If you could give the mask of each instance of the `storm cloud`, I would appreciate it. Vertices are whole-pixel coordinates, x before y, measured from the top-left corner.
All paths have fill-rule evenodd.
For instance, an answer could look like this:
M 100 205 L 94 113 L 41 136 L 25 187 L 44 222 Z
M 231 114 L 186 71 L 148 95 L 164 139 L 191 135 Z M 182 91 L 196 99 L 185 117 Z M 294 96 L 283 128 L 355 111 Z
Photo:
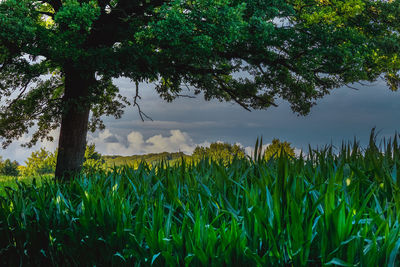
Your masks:
M 141 121 L 137 111 L 134 107 L 128 107 L 121 119 L 116 120 L 112 117 L 104 117 L 106 130 L 88 134 L 88 142 L 94 142 L 98 151 L 103 154 L 122 154 L 126 155 L 168 151 L 172 152 L 179 151 L 190 153 L 195 146 L 201 144 L 205 145 L 218 141 L 241 144 L 245 147 L 253 147 L 257 138 L 263 135 L 264 143 L 270 143 L 273 138 L 277 138 L 290 142 L 298 149 L 307 149 L 308 143 L 315 147 L 328 144 L 339 145 L 343 141 L 350 141 L 357 137 L 361 144 L 366 146 L 371 129 L 375 126 L 379 133 L 378 138 L 389 137 L 400 130 L 400 92 L 391 92 L 382 80 L 365 86 L 359 84 L 351 86 L 359 90 L 355 90 L 345 87 L 333 90 L 331 94 L 318 101 L 307 116 L 298 116 L 291 111 L 289 105 L 283 101 L 279 101 L 279 107 L 266 110 L 248 112 L 236 104 L 213 101 L 206 102 L 201 96 L 194 98 L 180 98 L 171 103 L 164 102 L 155 92 L 153 84 L 140 84 L 141 98 L 140 102 L 141 108 L 153 121 Z M 2 150 L 0 154 L 5 158 L 15 159 L 22 163 L 31 152 L 41 146 L 45 146 L 50 150 L 54 150 L 57 144 L 57 140 L 53 143 L 47 143 L 39 144 L 30 150 L 18 146 L 23 140 L 17 141 L 6 150 Z M 119 79 L 114 82 L 120 87 L 121 93 L 129 99 L 133 99 L 135 85 L 126 79 Z M 57 132 L 52 133 L 57 136 Z

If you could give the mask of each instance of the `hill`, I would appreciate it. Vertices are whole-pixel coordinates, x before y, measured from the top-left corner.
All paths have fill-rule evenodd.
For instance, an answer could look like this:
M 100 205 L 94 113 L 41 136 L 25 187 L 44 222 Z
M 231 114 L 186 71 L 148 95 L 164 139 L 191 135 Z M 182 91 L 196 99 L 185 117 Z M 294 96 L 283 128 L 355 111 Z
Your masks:
M 139 163 L 144 161 L 149 164 L 153 165 L 163 160 L 168 162 L 173 165 L 174 163 L 182 158 L 184 158 L 186 161 L 191 159 L 191 156 L 187 155 L 182 152 L 176 152 L 172 153 L 166 152 L 160 153 L 153 153 L 142 155 L 123 156 L 117 155 L 109 155 L 101 156 L 107 166 L 117 166 L 126 165 L 137 166 Z

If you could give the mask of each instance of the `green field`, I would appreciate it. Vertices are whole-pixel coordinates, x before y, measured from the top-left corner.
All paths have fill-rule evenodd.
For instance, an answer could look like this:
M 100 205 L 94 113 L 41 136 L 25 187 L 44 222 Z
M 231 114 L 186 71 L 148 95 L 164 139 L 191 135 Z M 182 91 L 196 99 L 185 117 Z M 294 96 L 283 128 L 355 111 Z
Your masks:
M 183 162 L 172 166 L 160 164 L 152 167 L 143 164 L 134 169 L 127 167 L 116 167 L 112 170 L 83 175 L 68 184 L 59 184 L 46 180 L 40 185 L 20 184 L 12 189 L 1 188 L 7 193 L 0 197 L 0 265 L 9 266 L 166 266 L 323 266 L 400 266 L 400 230 L 399 225 L 400 203 L 400 149 L 396 141 L 388 144 L 381 151 L 372 143 L 363 151 L 356 144 L 342 147 L 339 153 L 333 153 L 331 148 L 318 151 L 309 150 L 307 156 L 296 158 L 280 157 L 267 162 L 261 158 L 236 160 L 226 166 L 206 160 L 195 164 Z M 10 185 L 10 178 L 4 179 L 0 183 Z
M 30 185 L 35 180 L 34 184 L 35 183 L 39 186 L 41 185 L 44 180 L 48 180 L 52 179 L 55 175 L 42 175 L 44 176 L 40 176 L 34 177 L 35 176 L 30 177 L 14 176 L 0 176 L 0 196 L 5 195 L 5 191 L 7 187 L 15 189 L 19 188 L 18 187 L 18 182 Z

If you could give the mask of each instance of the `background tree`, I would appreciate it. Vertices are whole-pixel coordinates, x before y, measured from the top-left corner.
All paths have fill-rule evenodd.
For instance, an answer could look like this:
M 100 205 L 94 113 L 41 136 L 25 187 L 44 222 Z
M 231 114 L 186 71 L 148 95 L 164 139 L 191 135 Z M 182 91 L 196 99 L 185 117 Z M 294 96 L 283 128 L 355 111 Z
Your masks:
M 58 150 L 55 150 L 53 153 L 48 151 L 44 148 L 40 148 L 40 150 L 32 152 L 30 157 L 25 161 L 26 166 L 20 166 L 21 174 L 24 176 L 34 176 L 48 174 L 54 174 L 56 169 L 56 165 Z M 101 154 L 96 151 L 95 144 L 90 144 L 86 146 L 85 153 L 85 159 L 83 165 L 85 171 L 97 170 L 103 167 L 104 160 L 102 158 Z
M 279 157 L 282 153 L 282 152 L 289 156 L 294 157 L 295 153 L 294 148 L 292 148 L 290 143 L 286 141 L 282 142 L 278 139 L 274 138 L 271 144 L 266 147 L 264 154 L 264 158 L 267 160 L 272 159 L 270 158 L 275 158 Z
M 32 152 L 30 156 L 25 162 L 26 166 L 23 167 L 25 168 L 21 168 L 21 174 L 24 176 L 34 176 L 54 173 L 56 162 L 56 152 L 52 153 L 43 148 L 40 149 L 40 150 Z
M 0 94 L 3 105 L 0 110 L 0 134 L 6 146 L 36 125 L 30 145 L 42 139 L 52 139 L 48 132 L 61 126 L 57 160 L 56 177 L 68 179 L 81 169 L 85 151 L 87 131 L 105 127 L 99 117 L 106 115 L 121 116 L 124 107 L 130 103 L 137 107 L 142 119 L 144 115 L 139 105 L 139 82 L 155 82 L 157 91 L 167 102 L 182 95 L 182 89 L 192 85 L 195 94 L 203 93 L 206 100 L 234 101 L 246 109 L 265 109 L 276 104 L 278 97 L 288 101 L 293 111 L 305 115 L 317 99 L 329 93 L 331 89 L 363 80 L 373 81 L 383 75 L 393 91 L 399 86 L 399 33 L 400 1 L 353 0 L 349 1 L 289 0 L 197 0 L 193 1 L 181 0 L 166 1 L 160 0 L 1 0 L 0 5 Z M 130 102 L 121 96 L 111 79 L 124 76 L 131 79 L 136 85 L 133 91 L 134 98 Z
M 1 175 L 12 176 L 18 176 L 19 174 L 19 163 L 16 161 L 12 161 L 9 159 L 5 159 L 7 160 L 3 161 L 0 156 L 0 173 Z
M 94 143 L 87 145 L 85 152 L 83 167 L 84 171 L 89 172 L 98 170 L 103 168 L 104 166 L 105 161 L 102 157 L 100 153 L 96 151 L 96 148 Z
M 232 145 L 228 143 L 214 142 L 208 147 L 197 146 L 193 152 L 192 156 L 194 160 L 197 160 L 207 158 L 216 161 L 221 161 L 225 163 L 231 162 L 235 158 L 245 158 L 245 153 L 244 148 L 236 144 Z
M 19 164 L 16 160 L 12 161 L 10 159 L 6 159 L 4 162 L 4 164 L 2 167 L 1 174 L 11 176 L 18 176 L 19 174 L 19 169 L 18 171 Z
M 201 159 L 207 157 L 207 152 L 206 147 L 200 146 L 196 146 L 192 154 L 192 157 L 196 159 Z
M 101 160 L 102 157 L 100 153 L 96 151 L 96 148 L 94 143 L 92 143 L 86 146 L 85 155 L 84 157 L 86 161 L 89 160 Z

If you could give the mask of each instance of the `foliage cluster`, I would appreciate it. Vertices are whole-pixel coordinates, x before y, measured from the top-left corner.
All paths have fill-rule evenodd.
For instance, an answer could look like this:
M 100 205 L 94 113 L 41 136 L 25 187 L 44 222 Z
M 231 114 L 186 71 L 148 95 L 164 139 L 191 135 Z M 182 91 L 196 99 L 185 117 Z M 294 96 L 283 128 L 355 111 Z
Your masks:
M 232 162 L 234 158 L 245 158 L 245 153 L 244 148 L 237 144 L 233 145 L 227 143 L 223 143 L 217 142 L 213 143 L 208 147 L 197 146 L 193 152 L 192 156 L 194 160 L 197 160 L 206 158 L 210 159 L 214 161 L 221 161 L 225 164 Z
M 54 174 L 56 166 L 57 156 L 57 150 L 53 152 L 50 152 L 43 148 L 40 149 L 40 150 L 32 152 L 30 157 L 25 161 L 26 166 L 20 166 L 19 170 L 20 170 L 22 176 L 39 176 L 47 174 Z M 101 154 L 96 151 L 94 144 L 90 144 L 86 146 L 85 155 L 85 160 L 83 166 L 85 171 L 92 171 L 101 168 L 104 162 L 101 157 Z
M 9 176 L 18 176 L 19 174 L 19 163 L 16 161 L 12 161 L 9 159 L 7 159 L 3 161 L 1 157 L 0 158 L 0 175 Z
M 88 145 L 87 144 L 84 156 L 83 169 L 84 172 L 92 172 L 104 168 L 104 163 L 106 162 L 102 159 L 102 155 L 98 152 L 96 150 L 95 144 L 93 143 Z
M 274 138 L 271 144 L 266 147 L 264 154 L 264 157 L 267 161 L 271 158 L 278 158 L 282 153 L 286 153 L 289 156 L 294 158 L 295 154 L 294 148 L 292 148 L 290 143 L 286 141 L 282 142 L 278 139 Z
M 317 1 L 301 0 L 290 1 L 280 0 L 251 0 L 229 1 L 225 0 L 167 1 L 163 0 L 143 1 L 101 0 L 69 1 L 1 0 L 0 5 L 0 100 L 5 100 L 0 109 L 0 136 L 4 138 L 5 146 L 26 133 L 37 123 L 37 129 L 28 145 L 32 145 L 41 139 L 51 139 L 50 131 L 60 126 L 62 116 L 75 110 L 72 106 L 76 105 L 87 111 L 91 110 L 90 130 L 104 127 L 100 116 L 111 115 L 120 118 L 125 106 L 131 104 L 138 107 L 136 100 L 140 99 L 138 86 L 136 90 L 137 96 L 130 102 L 119 94 L 119 89 L 113 83 L 113 78 L 126 77 L 135 82 L 156 82 L 156 91 L 164 100 L 171 101 L 181 96 L 184 88 L 193 87 L 195 94 L 203 94 L 206 100 L 214 99 L 235 102 L 247 109 L 266 109 L 277 105 L 278 98 L 287 101 L 295 113 L 307 114 L 318 99 L 330 93 L 332 89 L 360 81 L 374 81 L 383 76 L 392 91 L 400 86 L 399 33 L 400 1 L 353 0 Z M 77 123 L 74 127 L 61 127 L 68 135 L 77 130 Z M 87 117 L 81 116 L 83 124 L 87 125 Z M 81 130 L 82 137 L 86 136 L 86 130 Z
M 43 148 L 40 149 L 40 150 L 32 152 L 30 157 L 25 161 L 26 165 L 27 166 L 21 166 L 20 170 L 22 176 L 38 176 L 46 174 L 54 173 L 55 168 L 56 164 L 56 152 L 52 153 Z
M 236 159 L 226 166 L 206 160 L 193 164 L 182 163 L 172 166 L 162 163 L 152 168 L 142 163 L 137 170 L 126 167 L 81 176 L 67 184 L 44 182 L 42 186 L 18 184 L 18 189 L 5 189 L 6 196 L 0 199 L 0 265 L 10 266 L 27 265 L 52 265 L 109 266 L 113 265 L 142 266 L 159 265 L 178 266 L 221 266 L 226 265 L 263 266 L 308 266 L 312 265 L 365 266 L 396 266 L 400 259 L 399 219 L 400 209 L 400 147 L 396 139 L 386 142 L 383 149 L 378 149 L 372 136 L 370 144 L 366 150 L 362 150 L 357 143 L 343 145 L 339 153 L 333 153 L 331 146 L 318 151 L 310 149 L 306 157 L 290 158 L 285 154 L 267 161 L 262 157 L 255 160 Z

